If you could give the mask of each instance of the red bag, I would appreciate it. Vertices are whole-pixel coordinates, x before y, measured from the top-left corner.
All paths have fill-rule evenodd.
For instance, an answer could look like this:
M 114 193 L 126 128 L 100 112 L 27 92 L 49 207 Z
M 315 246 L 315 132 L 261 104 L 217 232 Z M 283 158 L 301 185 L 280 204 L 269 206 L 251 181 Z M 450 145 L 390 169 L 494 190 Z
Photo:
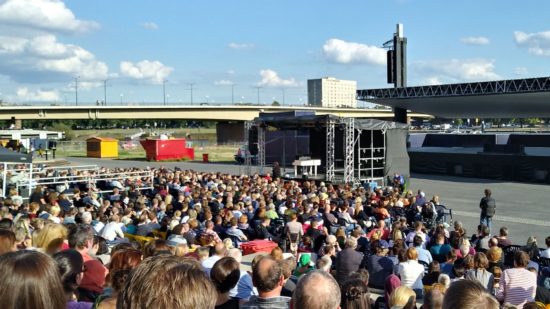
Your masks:
M 263 252 L 270 253 L 274 248 L 278 247 L 277 243 L 267 240 L 255 240 L 247 242 L 241 244 L 241 248 L 243 252 L 243 255 L 246 255 L 259 252 Z

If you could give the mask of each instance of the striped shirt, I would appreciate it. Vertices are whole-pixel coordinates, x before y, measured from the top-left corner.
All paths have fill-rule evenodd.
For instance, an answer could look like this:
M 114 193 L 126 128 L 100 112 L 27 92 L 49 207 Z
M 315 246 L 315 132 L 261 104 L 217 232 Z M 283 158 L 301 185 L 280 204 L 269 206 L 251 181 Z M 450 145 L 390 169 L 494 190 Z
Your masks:
M 521 309 L 525 303 L 534 301 L 536 293 L 537 283 L 536 274 L 523 268 L 512 268 L 504 271 L 500 282 L 500 286 L 497 294 L 497 298 L 505 303 L 509 303 L 516 306 Z
M 288 309 L 289 307 L 290 297 L 280 296 L 267 298 L 263 298 L 256 296 L 251 296 L 250 301 L 240 306 L 241 309 Z

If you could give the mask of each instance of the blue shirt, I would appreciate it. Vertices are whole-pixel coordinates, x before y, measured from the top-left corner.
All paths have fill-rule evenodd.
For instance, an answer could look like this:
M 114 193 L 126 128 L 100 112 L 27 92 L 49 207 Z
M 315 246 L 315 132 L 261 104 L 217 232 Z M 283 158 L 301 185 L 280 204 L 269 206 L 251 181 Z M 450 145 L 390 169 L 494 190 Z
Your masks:
M 418 259 L 419 261 L 423 261 L 429 264 L 432 263 L 433 259 L 431 254 L 430 251 L 427 250 L 422 248 L 423 247 L 415 247 L 416 250 L 418 255 Z

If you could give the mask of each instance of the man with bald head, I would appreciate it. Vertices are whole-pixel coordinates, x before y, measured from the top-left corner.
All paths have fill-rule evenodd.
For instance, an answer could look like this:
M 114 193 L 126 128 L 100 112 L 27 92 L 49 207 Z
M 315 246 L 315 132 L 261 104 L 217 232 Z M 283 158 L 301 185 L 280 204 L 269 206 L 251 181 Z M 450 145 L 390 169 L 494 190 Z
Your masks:
M 264 256 L 253 266 L 252 273 L 252 280 L 254 285 L 258 291 L 258 296 L 252 296 L 249 302 L 244 304 L 239 308 L 246 309 L 279 309 L 288 308 L 290 297 L 280 296 L 283 287 L 285 283 L 281 262 L 274 259 L 270 256 Z
M 338 309 L 340 304 L 341 294 L 338 284 L 330 274 L 320 270 L 316 270 L 310 272 L 302 277 L 299 281 L 293 295 L 292 302 L 292 308 L 309 309 Z

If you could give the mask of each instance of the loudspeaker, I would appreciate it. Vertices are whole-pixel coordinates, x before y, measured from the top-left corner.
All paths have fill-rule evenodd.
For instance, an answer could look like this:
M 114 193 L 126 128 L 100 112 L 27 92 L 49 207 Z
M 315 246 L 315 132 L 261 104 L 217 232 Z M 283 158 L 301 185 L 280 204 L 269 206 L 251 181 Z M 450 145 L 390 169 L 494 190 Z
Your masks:
M 251 127 L 248 133 L 248 145 L 249 151 L 251 155 L 257 155 L 258 153 L 258 128 L 254 126 L 252 127 Z

